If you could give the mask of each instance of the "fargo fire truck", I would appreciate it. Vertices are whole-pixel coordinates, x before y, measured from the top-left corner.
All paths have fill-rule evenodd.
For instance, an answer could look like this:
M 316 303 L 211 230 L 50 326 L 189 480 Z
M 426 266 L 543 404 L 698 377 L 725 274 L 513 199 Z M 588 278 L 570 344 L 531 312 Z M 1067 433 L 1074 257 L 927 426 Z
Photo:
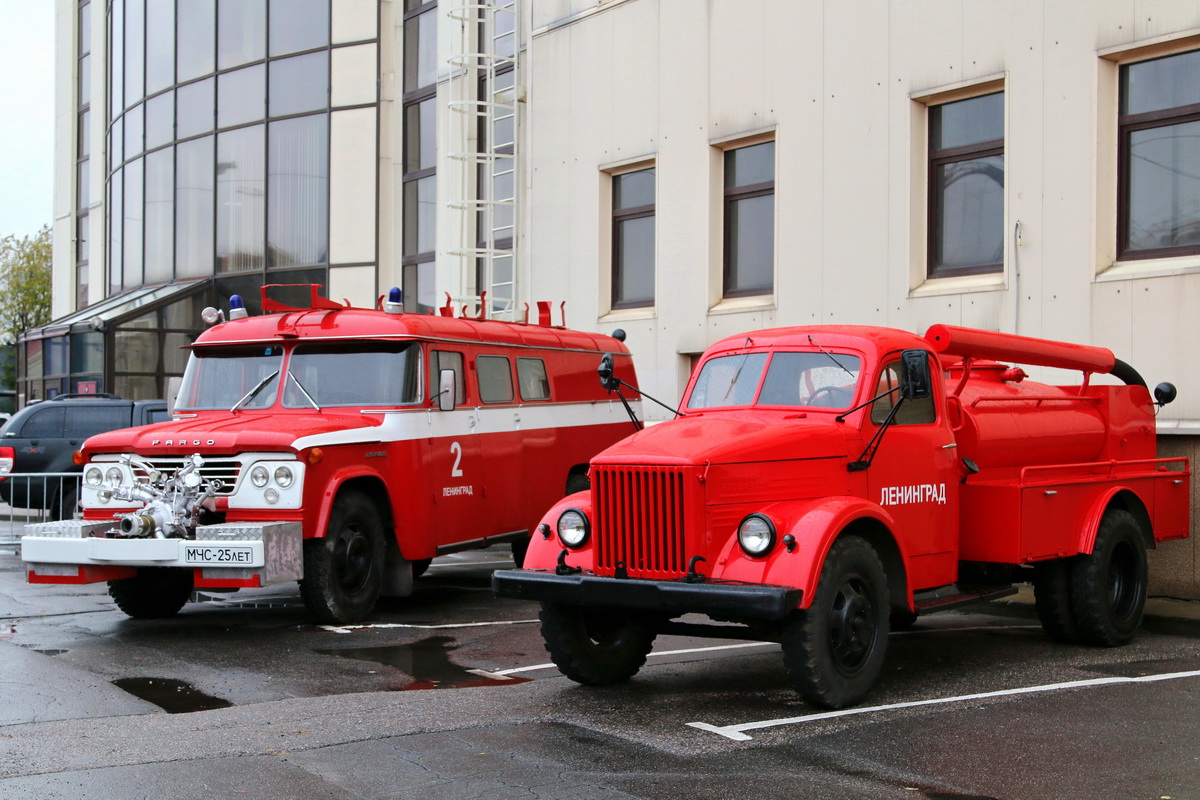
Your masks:
M 267 287 L 262 292 L 263 315 L 249 317 L 239 299 L 228 320 L 211 308 L 204 313 L 211 326 L 194 342 L 170 422 L 93 436 L 83 446 L 82 519 L 29 525 L 21 544 L 29 582 L 78 584 L 106 581 L 117 605 L 133 618 L 175 615 L 195 589 L 232 590 L 298 580 L 306 606 L 323 621 L 344 623 L 364 619 L 380 596 L 405 596 L 435 555 L 511 541 L 518 565 L 539 514 L 564 493 L 586 488 L 587 459 L 629 432 L 626 410 L 593 380 L 600 355 L 613 350 L 625 378 L 636 381 L 629 352 L 618 339 L 551 325 L 549 304 L 539 304 L 537 324 L 456 317 L 449 300 L 439 315 L 405 314 L 396 289 L 374 309 L 351 308 L 319 296 L 316 287 Z M 309 294 L 308 307 L 288 306 L 271 298 L 276 289 Z
M 591 490 L 558 501 L 538 526 L 523 569 L 494 572 L 493 587 L 498 595 L 541 600 L 541 631 L 554 663 L 573 681 L 597 685 L 627 681 L 640 669 L 658 632 L 780 642 L 789 679 L 807 702 L 837 709 L 861 701 L 879 676 L 890 627 L 912 624 L 919 614 L 1014 592 L 1014 582 L 1032 582 L 1041 626 L 1056 640 L 1112 647 L 1129 641 L 1141 621 L 1147 588 L 1147 547 L 1189 535 L 1189 466 L 1186 459 L 1156 457 L 1155 412 L 1176 395 L 1173 385 L 1160 383 L 1153 399 L 1140 375 L 1106 349 L 936 324 L 924 335 L 872 327 L 817 326 L 762 330 L 723 339 L 706 352 L 690 380 L 676 418 L 636 433 L 591 460 Z M 1079 386 L 1052 386 L 1027 380 L 1025 371 L 1003 362 L 1081 371 Z M 1125 385 L 1098 385 L 1091 377 L 1111 373 Z M 700 623 L 677 619 L 692 612 L 709 617 Z

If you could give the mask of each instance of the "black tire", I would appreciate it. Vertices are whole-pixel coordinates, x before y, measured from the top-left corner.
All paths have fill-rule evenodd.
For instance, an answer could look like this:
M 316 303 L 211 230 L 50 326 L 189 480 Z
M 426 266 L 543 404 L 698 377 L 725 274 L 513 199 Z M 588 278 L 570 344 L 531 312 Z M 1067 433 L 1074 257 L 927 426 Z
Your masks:
M 412 561 L 412 575 L 414 579 L 423 576 L 428 570 L 431 564 L 432 559 L 420 559 Z
M 656 631 L 633 613 L 609 608 L 543 603 L 540 614 L 541 632 L 552 661 L 565 676 L 578 683 L 599 686 L 626 682 L 636 674 L 644 663 L 656 637 Z
M 78 485 L 63 486 L 53 500 L 48 515 L 50 520 L 69 520 L 74 518 L 79 503 L 78 496 Z
M 885 571 L 877 553 L 867 542 L 855 536 L 843 536 L 832 547 L 826 559 L 812 605 L 807 610 L 794 612 L 783 624 L 782 645 L 785 668 L 795 688 L 808 703 L 822 708 L 837 709 L 855 704 L 868 693 L 880 673 L 886 652 L 890 612 Z
M 188 600 L 193 590 L 194 573 L 191 569 L 140 567 L 134 577 L 108 581 L 108 592 L 118 607 L 132 619 L 154 619 L 174 616 Z
M 514 564 L 517 569 L 522 568 L 529 546 L 529 538 L 525 537 L 511 542 L 511 551 Z
M 306 541 L 304 548 L 304 577 L 300 583 L 302 597 L 308 609 L 323 622 L 343 624 L 361 621 L 372 611 L 382 589 L 384 556 L 383 526 L 379 510 L 369 497 L 359 491 L 347 490 L 339 494 L 334 503 L 325 538 Z
M 1035 598 L 1035 606 L 1040 623 L 1047 635 L 1054 641 L 1069 644 L 1078 644 L 1081 640 L 1081 634 L 1072 609 L 1071 590 L 1071 560 L 1056 560 L 1035 564 L 1033 583 Z
M 1141 623 L 1147 591 L 1148 571 L 1145 539 L 1135 518 L 1124 510 L 1110 509 L 1102 518 L 1092 554 L 1077 556 L 1071 570 L 1071 604 L 1082 642 L 1087 644 L 1112 647 L 1128 643 Z
M 568 496 L 582 491 L 586 491 L 590 489 L 590 480 L 586 473 L 574 472 L 568 476 L 564 496 Z

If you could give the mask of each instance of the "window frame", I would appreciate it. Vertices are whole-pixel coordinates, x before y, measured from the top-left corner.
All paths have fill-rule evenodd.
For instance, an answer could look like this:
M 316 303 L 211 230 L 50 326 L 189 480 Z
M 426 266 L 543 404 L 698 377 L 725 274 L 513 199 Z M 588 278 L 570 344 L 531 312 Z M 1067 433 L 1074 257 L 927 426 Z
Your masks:
M 657 305 L 657 203 L 658 196 L 657 165 L 652 163 L 612 174 L 610 185 L 611 226 L 610 237 L 611 254 L 610 259 L 610 309 L 616 309 L 653 308 Z M 630 300 L 622 299 L 622 294 L 620 290 L 625 272 L 621 260 L 620 233 L 623 223 L 646 218 L 654 219 L 654 247 L 651 253 L 652 270 L 651 295 L 648 299 L 638 299 Z M 654 199 L 652 203 L 633 207 L 618 209 L 616 204 L 618 182 L 628 176 L 643 172 L 653 172 L 654 188 Z
M 1117 117 L 1116 121 L 1117 149 L 1116 261 L 1134 261 L 1195 255 L 1200 254 L 1200 244 L 1129 250 L 1128 226 L 1130 217 L 1130 170 L 1131 166 L 1130 149 L 1132 134 L 1143 131 L 1200 121 L 1200 103 L 1132 114 L 1121 113 L 1125 106 L 1125 70 L 1148 61 L 1162 60 L 1196 52 L 1195 48 L 1119 64 L 1117 79 Z M 1200 224 L 1200 213 L 1193 219 Z
M 964 97 L 951 97 L 942 102 L 932 103 L 927 107 L 926 140 L 926 250 L 925 278 L 929 280 L 978 275 L 991 275 L 1003 273 L 1005 261 L 1003 241 L 1005 210 L 1003 201 L 1001 211 L 1001 261 L 958 267 L 939 267 L 937 263 L 938 243 L 943 230 L 937 178 L 940 167 L 950 164 L 1005 155 L 1006 137 L 950 148 L 933 150 L 933 112 L 935 108 L 1006 92 L 1005 86 Z M 1001 186 L 1002 199 L 1006 186 Z M 1005 107 L 1005 125 L 1007 118 L 1007 107 Z M 1007 179 L 1007 162 L 1004 173 Z
M 776 290 L 775 272 L 778 256 L 775 245 L 778 228 L 777 223 L 778 205 L 773 199 L 771 216 L 772 236 L 772 252 L 770 285 L 766 287 L 744 288 L 731 288 L 732 257 L 732 240 L 730 224 L 731 210 L 737 202 L 767 196 L 774 198 L 776 191 L 776 176 L 778 167 L 778 147 L 772 157 L 772 180 L 730 188 L 724 185 L 729 155 L 734 151 L 777 142 L 773 137 L 768 139 L 738 142 L 722 147 L 721 157 L 722 223 L 722 299 L 771 296 Z
M 514 403 L 516 398 L 516 392 L 513 379 L 512 361 L 508 356 L 499 354 L 480 354 L 475 357 L 474 369 L 478 394 L 481 403 L 491 405 L 501 405 Z M 480 369 L 480 362 L 486 359 L 504 360 L 506 368 L 504 373 L 507 377 L 507 399 L 492 399 L 491 389 L 493 388 L 490 384 L 485 387 L 483 373 Z
M 537 357 L 517 357 L 516 361 L 517 375 L 517 390 L 522 402 L 546 402 L 551 400 L 552 392 L 548 371 L 544 359 Z M 535 365 L 535 370 L 540 367 L 540 375 L 534 374 L 533 377 L 538 381 L 539 385 L 544 385 L 545 389 L 544 395 L 527 395 L 525 391 L 525 378 L 527 374 L 523 365 Z

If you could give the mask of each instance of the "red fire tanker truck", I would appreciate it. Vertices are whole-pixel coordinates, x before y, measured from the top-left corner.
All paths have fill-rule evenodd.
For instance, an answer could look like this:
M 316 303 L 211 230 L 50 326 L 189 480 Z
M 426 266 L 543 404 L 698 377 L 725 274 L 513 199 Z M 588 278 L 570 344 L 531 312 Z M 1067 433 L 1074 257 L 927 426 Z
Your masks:
M 1139 374 L 1104 349 L 937 324 L 921 338 L 909 332 L 869 327 L 819 326 L 756 331 L 721 340 L 706 352 L 688 385 L 677 418 L 634 434 L 591 460 L 591 490 L 559 501 L 541 521 L 522 569 L 495 572 L 492 586 L 499 595 L 541 600 L 541 630 L 552 659 L 564 674 L 582 684 L 608 684 L 627 680 L 639 670 L 658 632 L 779 641 L 790 680 L 806 701 L 830 709 L 857 703 L 870 690 L 882 667 L 889 628 L 912 623 L 918 614 L 1014 592 L 1013 582 L 1032 581 L 1041 625 L 1056 640 L 1111 646 L 1128 642 L 1141 621 L 1147 585 L 1146 549 L 1189 534 L 1189 467 L 1186 459 L 1156 458 L 1155 411 L 1176 396 L 1171 384 L 1158 385 L 1154 401 Z M 1082 371 L 1080 385 L 1052 386 L 1027 380 L 1025 371 L 999 361 Z M 672 621 L 696 611 L 720 625 Z M 1112 374 L 1126 385 L 1097 385 L 1093 374 Z
M 263 316 L 248 316 L 242 307 L 200 335 L 193 345 L 171 422 L 93 436 L 83 447 L 82 518 L 28 526 L 21 544 L 30 582 L 79 584 L 106 581 L 118 606 L 134 618 L 176 614 L 195 588 L 231 590 L 299 579 L 305 604 L 323 621 L 350 622 L 367 616 L 379 596 L 406 596 L 434 555 L 511 541 L 518 565 L 537 516 L 560 496 L 587 487 L 587 459 L 628 433 L 627 412 L 594 381 L 594 368 L 604 351 L 616 350 L 618 369 L 635 381 L 629 352 L 618 339 L 550 325 L 550 306 L 540 303 L 539 325 L 456 317 L 449 304 L 437 315 L 404 314 L 397 290 L 376 309 L 353 308 L 323 298 L 308 286 L 309 308 L 286 307 L 263 292 Z

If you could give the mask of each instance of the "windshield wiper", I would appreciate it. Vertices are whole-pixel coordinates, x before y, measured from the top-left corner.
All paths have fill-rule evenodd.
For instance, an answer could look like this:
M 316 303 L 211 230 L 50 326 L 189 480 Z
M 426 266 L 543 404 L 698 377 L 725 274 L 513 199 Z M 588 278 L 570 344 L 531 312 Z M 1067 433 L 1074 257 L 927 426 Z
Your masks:
M 839 367 L 849 375 L 853 379 L 857 380 L 857 376 L 837 359 L 834 355 L 816 342 L 811 335 L 808 335 L 808 339 L 811 344 L 816 347 Z
M 239 407 L 250 400 L 255 396 L 271 381 L 280 373 L 278 369 L 263 379 L 234 405 L 230 410 L 231 413 L 236 411 Z
M 289 368 L 287 374 L 287 378 L 290 378 L 303 395 L 316 410 L 320 411 L 320 406 L 311 396 L 295 376 Z

